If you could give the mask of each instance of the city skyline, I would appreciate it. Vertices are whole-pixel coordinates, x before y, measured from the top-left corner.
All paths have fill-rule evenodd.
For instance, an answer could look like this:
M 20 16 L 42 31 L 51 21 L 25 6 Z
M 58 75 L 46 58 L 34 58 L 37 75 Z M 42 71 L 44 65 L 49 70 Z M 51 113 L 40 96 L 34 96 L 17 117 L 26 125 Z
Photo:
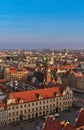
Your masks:
M 13 0 L 15 1 L 7 0 L 1 0 L 0 3 L 0 48 L 8 48 L 8 49 L 12 48 L 16 49 L 17 48 L 28 48 L 32 49 L 53 48 L 69 48 L 73 49 L 74 48 L 79 49 L 83 49 L 84 47 L 84 36 L 83 38 L 84 32 L 84 23 L 83 25 L 84 19 L 84 4 L 83 0 L 78 1 L 72 0 L 58 0 L 60 1 L 54 0 L 53 1 L 47 0 L 24 0 L 26 1 L 20 0 Z

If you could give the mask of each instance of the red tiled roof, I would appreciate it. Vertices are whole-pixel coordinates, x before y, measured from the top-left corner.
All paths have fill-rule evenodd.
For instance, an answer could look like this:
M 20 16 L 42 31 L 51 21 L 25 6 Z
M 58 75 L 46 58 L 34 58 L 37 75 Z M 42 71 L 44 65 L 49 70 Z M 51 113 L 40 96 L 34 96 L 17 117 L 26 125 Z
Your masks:
M 14 73 L 18 72 L 17 71 L 17 68 L 15 67 L 10 67 L 9 70 L 9 72 Z
M 45 123 L 43 130 L 62 130 L 62 125 L 59 123 L 61 122 L 59 122 L 53 117 L 48 117 Z M 63 130 L 76 130 L 76 127 L 72 126 L 69 124 L 67 126 L 63 126 Z
M 76 128 L 70 125 L 67 125 L 64 130 L 76 130 Z
M 48 117 L 45 123 L 43 130 L 61 130 L 60 122 L 59 122 L 53 117 Z
M 0 107 L 3 106 L 4 108 L 5 110 L 6 108 L 6 104 L 2 103 L 0 103 Z
M 4 83 L 8 80 L 5 79 L 0 79 L 0 83 Z
M 62 70 L 73 69 L 77 67 L 77 64 L 69 64 L 71 65 L 67 65 L 55 66 L 51 67 L 54 69 L 58 69 Z
M 23 72 L 27 72 L 27 70 L 24 66 L 24 68 L 22 68 Z
M 62 126 L 63 128 L 63 130 L 83 130 L 84 128 L 84 110 L 81 110 L 81 112 L 79 116 L 78 120 L 75 127 L 70 124 L 65 124 L 68 122 L 65 123 L 63 120 L 63 126 L 61 122 L 60 123 L 53 117 L 48 117 L 45 123 L 43 130 L 62 130 Z
M 77 121 L 76 126 L 77 128 L 83 126 L 84 124 L 84 110 L 81 110 L 80 114 Z
M 20 98 L 25 102 L 29 102 L 33 101 L 38 100 L 38 99 L 37 95 L 40 94 L 41 95 L 43 99 L 50 98 L 54 97 L 55 92 L 56 93 L 60 96 L 62 95 L 63 89 L 62 87 L 51 87 L 53 88 L 48 88 L 35 90 L 29 91 L 20 92 L 10 93 L 9 96 L 11 95 L 15 98 L 17 103 L 18 103 L 18 99 L 20 99 Z

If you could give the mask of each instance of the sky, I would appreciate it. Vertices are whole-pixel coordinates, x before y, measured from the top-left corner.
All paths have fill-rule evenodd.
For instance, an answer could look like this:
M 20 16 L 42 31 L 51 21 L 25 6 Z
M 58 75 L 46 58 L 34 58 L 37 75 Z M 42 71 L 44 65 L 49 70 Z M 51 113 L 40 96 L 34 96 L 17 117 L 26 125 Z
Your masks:
M 84 49 L 84 0 L 0 0 L 0 48 L 3 49 L 29 49 L 34 49 L 51 48 L 60 49 L 64 48 L 77 49 Z

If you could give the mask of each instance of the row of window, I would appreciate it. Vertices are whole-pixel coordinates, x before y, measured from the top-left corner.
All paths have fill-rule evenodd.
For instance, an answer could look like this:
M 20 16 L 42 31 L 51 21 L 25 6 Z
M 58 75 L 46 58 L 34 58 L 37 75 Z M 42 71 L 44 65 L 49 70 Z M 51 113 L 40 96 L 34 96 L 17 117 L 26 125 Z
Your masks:
M 45 105 L 49 103 L 52 103 L 53 104 L 61 101 L 62 103 L 62 97 L 58 97 L 60 98 L 49 99 L 47 100 L 43 100 L 36 102 L 29 103 L 17 105 L 15 106 L 9 106 L 8 110 L 13 110 L 22 108 L 23 109 L 28 107 L 28 108 L 32 106 L 33 106 L 37 105 L 35 106 L 40 105 L 46 104 Z M 72 96 L 71 94 L 70 96 L 68 95 L 63 97 L 65 98 L 63 99 L 67 99 L 71 96 Z
M 25 104 L 14 106 L 11 107 L 13 108 L 9 107 L 9 110 L 12 110 L 10 109 L 14 110 L 20 108 L 26 107 L 30 107 L 30 105 L 34 106 L 35 105 L 41 105 L 43 103 L 44 104 L 49 103 L 49 100 L 42 100 L 44 101 L 34 102 L 30 104 L 28 103 L 29 104 Z M 53 101 L 55 102 L 55 99 L 51 100 L 53 99 L 50 99 L 50 102 L 54 102 Z
M 47 109 L 46 111 L 35 113 L 34 113 L 27 115 L 23 115 L 22 118 L 23 120 L 28 119 L 34 118 L 40 116 L 46 115 L 48 113 L 52 113 L 56 111 L 57 110 L 50 110 L 48 111 Z M 8 120 L 10 121 L 8 122 L 17 121 L 21 119 L 21 116 L 15 118 L 14 117 Z
M 63 105 L 67 105 L 72 104 L 72 101 L 66 101 L 68 102 L 63 102 Z
M 14 112 L 13 110 L 12 114 L 10 111 L 9 116 L 21 114 L 25 113 L 23 114 L 30 112 L 31 111 L 32 112 L 40 110 L 42 110 L 46 109 L 47 111 L 47 109 L 56 107 L 56 105 L 54 104 L 52 105 L 51 103 L 49 107 L 49 105 L 45 106 L 42 106 L 41 108 L 41 105 L 38 109 L 38 107 L 30 109 L 22 110 Z M 60 104 L 61 106 L 61 103 Z
M 68 99 L 72 98 L 72 94 L 68 94 L 64 96 L 63 99 Z
M 40 108 L 42 109 L 42 108 L 44 109 L 49 107 L 54 107 L 57 106 L 57 102 L 55 104 L 49 104 L 47 105 L 46 103 L 45 106 L 42 105 L 42 106 L 39 107 L 35 107 L 31 109 L 35 109 L 38 110 Z M 12 107 L 9 107 L 9 110 L 15 110 L 15 107 L 17 111 L 19 109 L 19 106 L 12 106 Z M 21 104 L 20 108 L 23 108 Z M 27 109 L 30 110 L 30 107 L 28 108 Z M 26 108 L 25 109 L 26 109 Z
M 31 111 L 32 112 L 34 112 L 40 110 L 45 110 L 52 109 L 52 110 L 56 109 L 57 106 L 54 104 L 52 105 L 51 103 L 49 107 L 49 105 L 45 106 L 40 107 L 42 106 L 40 106 L 38 109 L 38 107 L 30 109 L 21 110 L 14 112 L 9 112 L 9 116 L 19 115 L 24 114 L 25 114 Z M 72 101 L 67 101 L 69 102 L 64 102 L 63 105 L 69 105 L 72 104 Z M 59 106 L 61 106 L 62 105 L 61 101 L 58 105 Z

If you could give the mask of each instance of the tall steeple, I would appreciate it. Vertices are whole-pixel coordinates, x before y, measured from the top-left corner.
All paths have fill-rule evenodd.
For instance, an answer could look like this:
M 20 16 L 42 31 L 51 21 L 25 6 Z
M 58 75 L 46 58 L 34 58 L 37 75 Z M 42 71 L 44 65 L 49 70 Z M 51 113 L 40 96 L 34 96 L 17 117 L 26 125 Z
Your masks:
M 51 65 L 50 64 L 51 58 L 49 54 L 49 52 L 45 57 L 45 62 L 46 70 L 45 74 L 46 72 L 45 76 L 45 80 L 46 84 L 50 83 L 52 81 L 51 72 Z
M 53 65 L 54 63 L 54 52 L 52 51 L 51 55 L 50 58 L 51 56 L 50 64 Z
M 56 84 L 57 83 L 58 84 L 62 84 L 62 80 L 60 74 L 57 78 Z
M 52 82 L 51 71 L 51 66 L 49 65 L 47 65 L 46 72 L 46 82 L 47 84 Z

